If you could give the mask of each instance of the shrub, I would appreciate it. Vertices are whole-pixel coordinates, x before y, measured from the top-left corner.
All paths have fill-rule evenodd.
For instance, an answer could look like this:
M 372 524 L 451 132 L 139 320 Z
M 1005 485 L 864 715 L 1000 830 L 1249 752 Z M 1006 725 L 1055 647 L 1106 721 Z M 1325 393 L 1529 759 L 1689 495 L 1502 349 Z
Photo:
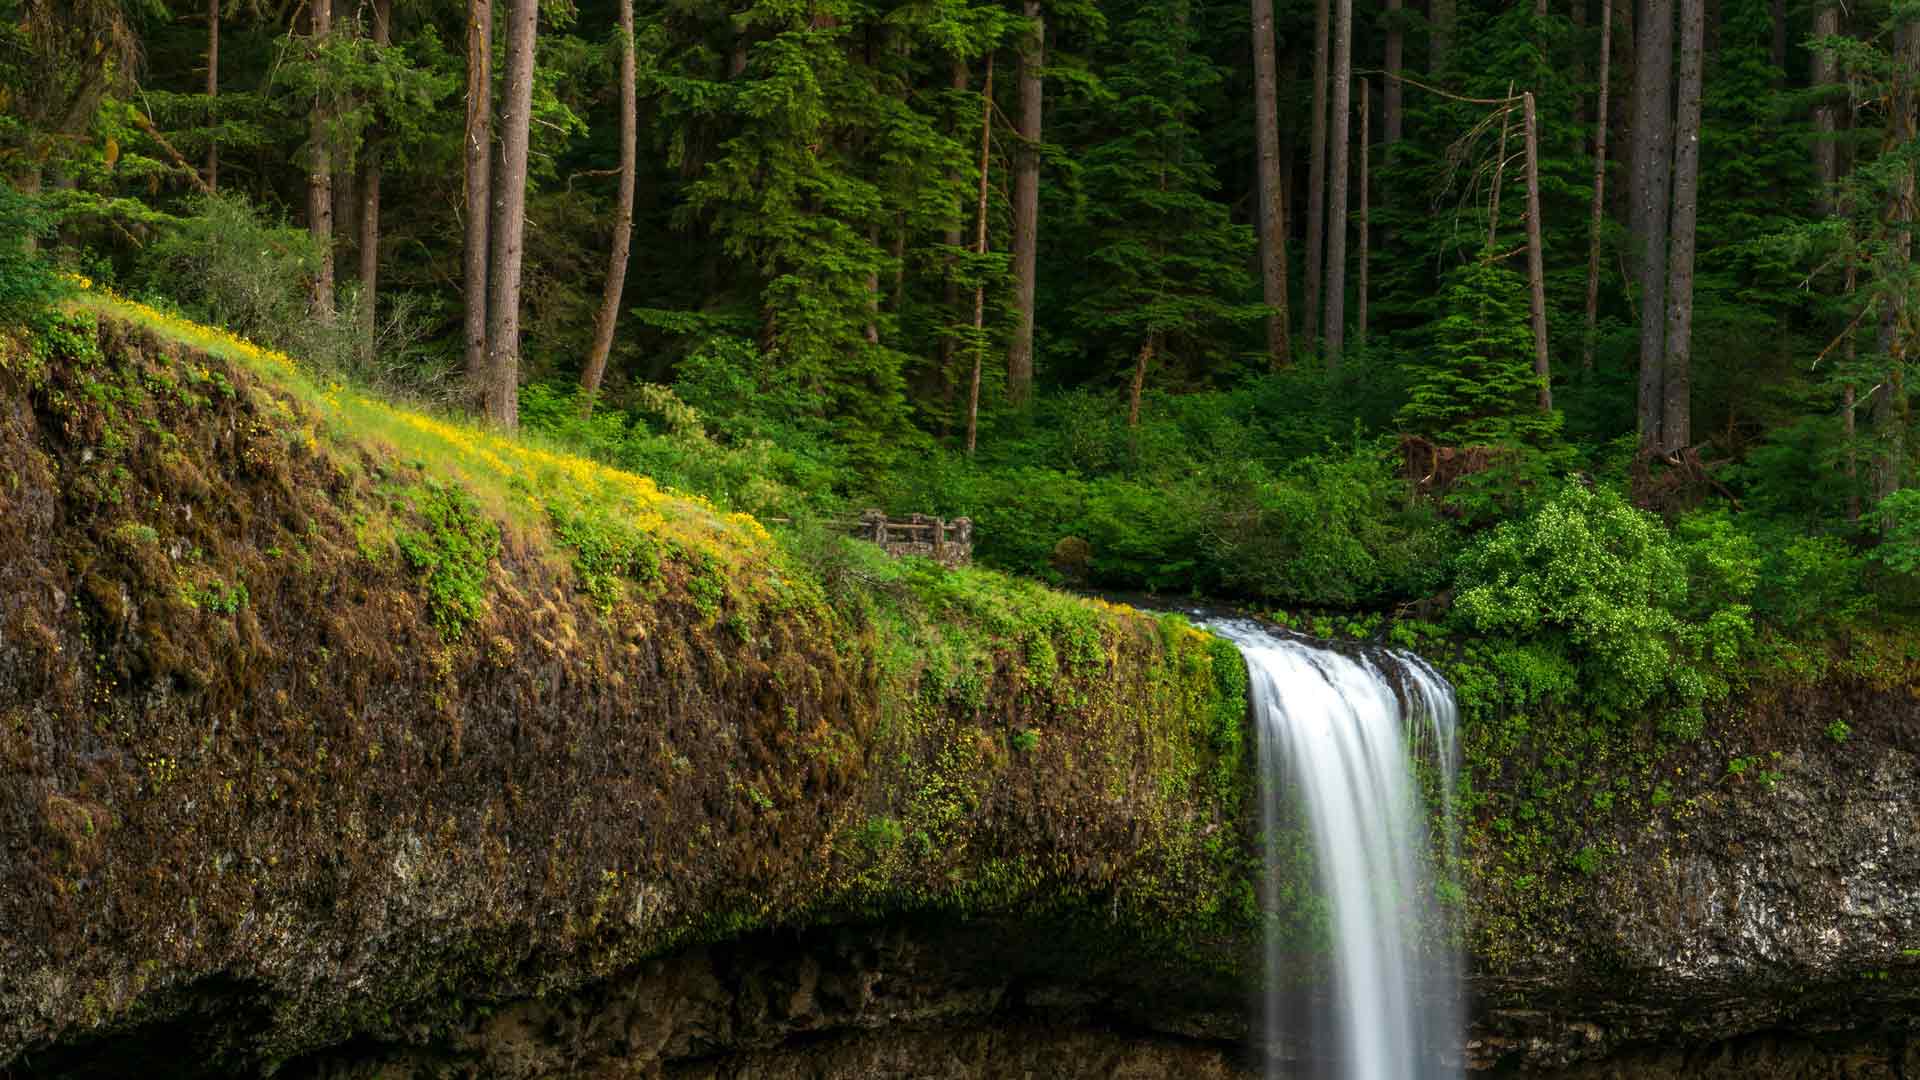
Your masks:
M 1680 648 L 1686 629 L 1675 611 L 1687 603 L 1689 588 L 1685 559 L 1657 519 L 1634 508 L 1614 491 L 1567 484 L 1527 518 L 1501 524 L 1460 558 L 1453 618 L 1468 630 L 1520 638 L 1545 637 L 1555 639 L 1578 658 L 1584 694 L 1599 711 L 1617 715 L 1639 709 L 1664 692 L 1673 690 L 1683 704 L 1697 707 L 1710 689 L 1686 664 Z

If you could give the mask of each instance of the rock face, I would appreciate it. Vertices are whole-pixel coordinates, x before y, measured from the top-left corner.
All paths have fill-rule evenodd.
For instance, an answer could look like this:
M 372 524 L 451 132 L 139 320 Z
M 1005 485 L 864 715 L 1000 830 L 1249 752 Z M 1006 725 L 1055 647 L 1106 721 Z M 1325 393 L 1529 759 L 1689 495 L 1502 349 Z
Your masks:
M 703 523 L 657 541 L 645 578 L 609 591 L 571 518 L 532 500 L 565 477 L 536 474 L 477 497 L 330 420 L 322 405 L 251 369 L 112 322 L 63 354 L 0 349 L 0 1075 L 388 1077 L 1219 1077 L 1256 1075 L 1247 1047 L 1258 916 L 1238 657 L 1177 624 L 955 577 L 860 594 L 861 569 L 796 567 L 749 529 L 687 504 L 653 512 Z M 1631 763 L 1648 808 L 1581 818 L 1590 858 L 1515 878 L 1497 847 L 1476 848 L 1465 877 L 1474 1002 L 1468 1064 L 1484 1071 L 1593 1077 L 1903 1077 L 1920 1068 L 1920 711 L 1911 679 L 1881 673 L 1745 694 L 1696 742 Z M 1512 795 L 1542 782 L 1544 750 L 1522 739 L 1495 785 Z M 968 653 L 936 628 L 978 626 Z M 438 573 L 465 558 L 477 579 Z M 839 573 L 852 600 L 824 595 Z
M 1475 1056 L 1482 1061 L 1545 1067 L 1615 1057 L 1638 1064 L 1581 1069 L 1577 1075 L 1646 1075 L 1670 1059 L 1672 1075 L 1895 1076 L 1905 1059 L 1904 1036 L 1920 1016 L 1920 707 L 1910 686 L 1827 685 L 1748 697 L 1720 718 L 1700 747 L 1662 763 L 1670 795 L 1665 811 L 1607 838 L 1616 853 L 1567 920 L 1579 931 L 1561 940 L 1530 940 L 1511 969 L 1479 975 Z M 1850 1032 L 1864 1032 L 1862 1043 L 1840 1054 Z M 1704 1056 L 1688 1048 L 1730 1040 Z

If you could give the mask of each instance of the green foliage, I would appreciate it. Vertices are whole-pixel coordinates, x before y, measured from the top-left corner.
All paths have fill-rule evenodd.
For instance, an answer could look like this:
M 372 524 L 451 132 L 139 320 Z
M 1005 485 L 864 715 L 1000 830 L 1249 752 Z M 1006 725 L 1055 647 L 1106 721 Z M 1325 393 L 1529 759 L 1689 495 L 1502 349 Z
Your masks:
M 51 305 L 67 289 L 34 243 L 50 233 L 52 221 L 36 201 L 15 190 L 11 184 L 0 182 L 0 325 L 15 323 Z
M 1407 428 L 1448 446 L 1542 445 L 1558 434 L 1558 416 L 1539 412 L 1535 401 L 1541 383 L 1533 370 L 1533 343 L 1524 278 L 1489 258 L 1467 262 L 1450 273 L 1444 286 L 1442 316 L 1433 329 L 1432 352 L 1411 367 L 1413 382 L 1398 419 Z
M 458 485 L 429 481 L 411 490 L 411 500 L 425 527 L 400 531 L 395 539 L 406 562 L 422 580 L 434 623 L 448 639 L 455 639 L 485 611 L 490 564 L 501 547 L 500 527 L 485 516 L 474 498 Z
M 1703 702 L 1725 691 L 1711 664 L 1732 664 L 1752 632 L 1742 604 L 1713 610 L 1704 627 L 1683 620 L 1689 609 L 1689 561 L 1713 573 L 1708 583 L 1728 597 L 1749 595 L 1752 587 L 1749 547 L 1709 526 L 1685 543 L 1676 543 L 1656 519 L 1635 509 L 1610 490 L 1567 484 L 1527 518 L 1501 525 L 1461 555 L 1453 619 L 1466 630 L 1558 644 L 1578 661 L 1583 698 L 1600 714 L 1627 719 L 1659 698 L 1669 696 L 1682 723 L 1692 722 Z

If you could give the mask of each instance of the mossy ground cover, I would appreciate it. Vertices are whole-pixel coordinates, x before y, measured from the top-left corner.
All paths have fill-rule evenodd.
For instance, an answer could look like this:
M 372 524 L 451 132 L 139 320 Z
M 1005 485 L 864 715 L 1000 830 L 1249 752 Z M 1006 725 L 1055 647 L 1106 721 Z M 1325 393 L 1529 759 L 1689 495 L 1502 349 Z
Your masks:
M 1068 597 L 984 571 L 947 571 L 805 529 L 784 536 L 633 475 L 376 399 L 229 335 L 98 293 L 0 348 L 0 579 L 25 585 L 0 598 L 1 924 L 0 1057 L 81 1031 L 207 1008 L 212 1052 L 268 1061 L 352 1035 L 403 1038 L 470 1006 L 574 986 L 666 950 L 758 928 L 923 911 L 961 918 L 1045 914 L 1118 950 L 1199 958 L 1230 976 L 1251 921 L 1244 671 L 1232 649 L 1180 621 Z

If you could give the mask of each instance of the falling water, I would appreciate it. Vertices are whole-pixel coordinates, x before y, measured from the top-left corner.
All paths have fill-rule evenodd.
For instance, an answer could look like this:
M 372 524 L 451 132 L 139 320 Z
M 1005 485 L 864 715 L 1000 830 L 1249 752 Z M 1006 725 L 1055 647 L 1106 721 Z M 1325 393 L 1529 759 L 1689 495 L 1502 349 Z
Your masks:
M 1302 1074 L 1360 1080 L 1426 1080 L 1458 1076 L 1462 1031 L 1459 960 L 1439 928 L 1427 815 L 1414 774 L 1416 760 L 1438 769 L 1443 851 L 1451 851 L 1456 709 L 1450 686 L 1419 658 L 1393 650 L 1349 657 L 1243 620 L 1215 620 L 1208 627 L 1237 644 L 1246 657 L 1258 730 L 1264 835 L 1277 838 L 1295 806 L 1305 813 L 1321 888 L 1331 908 L 1331 985 L 1308 1005 L 1310 1021 L 1289 1025 L 1286 986 L 1294 982 L 1281 932 L 1270 920 L 1266 943 L 1264 1013 L 1269 1078 Z M 1276 847 L 1267 844 L 1267 881 L 1277 881 Z

